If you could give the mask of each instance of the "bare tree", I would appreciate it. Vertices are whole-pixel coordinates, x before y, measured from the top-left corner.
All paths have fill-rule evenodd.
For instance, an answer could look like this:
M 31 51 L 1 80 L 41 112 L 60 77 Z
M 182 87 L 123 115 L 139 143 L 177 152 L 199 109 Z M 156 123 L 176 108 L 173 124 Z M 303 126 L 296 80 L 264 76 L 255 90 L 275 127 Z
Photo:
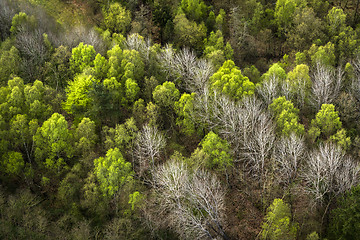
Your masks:
M 275 127 L 269 115 L 264 112 L 257 116 L 255 124 L 248 124 L 249 127 L 244 136 L 244 141 L 243 152 L 245 168 L 250 172 L 253 177 L 260 179 L 260 182 L 262 182 L 266 173 L 266 162 L 270 159 L 275 139 Z
M 291 184 L 297 176 L 300 165 L 300 163 L 306 156 L 305 152 L 306 148 L 303 136 L 298 136 L 293 133 L 289 136 L 285 136 L 278 140 L 275 147 L 274 157 L 277 164 L 277 168 L 279 179 L 282 183 L 283 182 L 287 185 Z
M 358 56 L 352 63 L 353 67 L 354 65 L 355 74 L 354 78 L 352 80 L 352 89 L 354 97 L 359 101 L 360 101 L 360 56 Z
M 158 59 L 162 66 L 163 70 L 166 74 L 168 79 L 176 80 L 181 86 L 179 87 L 185 88 L 187 91 L 192 92 L 202 93 L 206 87 L 208 79 L 214 72 L 213 68 L 210 62 L 204 59 L 197 59 L 196 54 L 192 51 L 187 48 L 184 48 L 178 52 L 175 52 L 170 46 L 166 46 L 158 56 Z
M 131 50 L 135 50 L 138 51 L 146 62 L 149 62 L 150 58 L 150 52 L 151 44 L 151 40 L 149 39 L 144 40 L 139 34 L 135 33 L 135 34 L 128 35 L 126 42 L 127 47 Z
M 274 74 L 270 76 L 269 77 L 269 78 L 265 80 L 264 81 L 257 89 L 257 91 L 265 103 L 266 105 L 270 105 L 274 99 L 280 96 L 280 85 L 278 77 L 274 76 L 276 75 Z
M 153 215 L 152 220 L 161 226 L 166 226 L 171 227 L 184 239 L 214 239 L 220 237 L 224 239 L 228 239 L 223 229 L 224 219 L 223 221 L 224 201 L 224 192 L 219 181 L 216 176 L 203 170 L 197 170 L 190 172 L 182 161 L 172 160 L 157 168 L 153 175 L 154 177 L 153 187 L 157 197 L 157 201 L 153 208 Z
M 14 6 L 12 6 L 12 3 L 5 0 L 1 1 L 0 2 L 0 39 L 1 41 L 5 40 L 9 35 L 10 37 L 10 30 L 12 23 L 12 19 L 16 12 L 14 9 Z
M 141 176 L 146 170 L 150 169 L 154 169 L 155 165 L 155 161 L 159 158 L 162 150 L 165 147 L 166 143 L 165 139 L 158 129 L 153 126 L 145 125 L 142 130 L 138 135 L 135 141 L 134 155 L 136 162 L 135 166 L 136 164 L 139 168 L 139 172 Z
M 322 104 L 329 104 L 333 102 L 338 95 L 340 91 L 343 77 L 343 72 L 340 66 L 337 70 L 336 70 L 324 65 L 317 61 L 313 74 L 312 95 L 312 102 L 318 111 Z
M 350 157 L 346 156 L 344 151 L 340 147 L 330 143 L 320 144 L 319 148 L 310 153 L 309 159 L 307 163 L 307 166 L 304 172 L 304 178 L 306 185 L 305 190 L 313 196 L 316 203 L 322 203 L 326 200 L 325 197 L 326 196 L 331 198 L 348 190 L 358 182 L 358 177 L 359 169 L 357 165 Z

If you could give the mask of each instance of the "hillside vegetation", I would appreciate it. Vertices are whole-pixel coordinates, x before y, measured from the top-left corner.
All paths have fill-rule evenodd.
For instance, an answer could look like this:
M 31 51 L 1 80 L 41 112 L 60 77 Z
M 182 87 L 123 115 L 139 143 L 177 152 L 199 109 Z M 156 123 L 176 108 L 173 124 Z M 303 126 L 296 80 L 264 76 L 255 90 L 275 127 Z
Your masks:
M 330 239 L 360 239 L 360 18 L 359 1 L 291 0 L 211 0 L 0 0 L 0 239 L 270 239 Z

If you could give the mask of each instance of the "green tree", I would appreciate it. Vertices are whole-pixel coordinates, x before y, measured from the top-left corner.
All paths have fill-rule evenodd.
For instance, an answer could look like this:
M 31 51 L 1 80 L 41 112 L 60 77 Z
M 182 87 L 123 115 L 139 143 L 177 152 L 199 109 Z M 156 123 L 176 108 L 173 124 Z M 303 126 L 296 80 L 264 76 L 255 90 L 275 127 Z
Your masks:
M 291 221 L 292 215 L 291 217 L 290 207 L 285 203 L 284 203 L 282 199 L 274 199 L 273 203 L 268 207 L 267 213 L 265 217 L 265 221 L 262 226 L 261 239 L 277 240 L 286 239 L 290 240 L 291 239 L 296 239 L 296 235 L 298 227 L 298 223 L 292 223 Z
M 208 168 L 215 168 L 220 170 L 224 170 L 228 167 L 233 165 L 233 159 L 230 153 L 230 147 L 226 140 L 221 139 L 218 135 L 211 131 L 204 138 L 201 142 L 200 145 L 205 153 L 209 155 L 208 159 L 207 157 L 207 162 L 205 163 Z
M 182 129 L 186 134 L 190 135 L 194 133 L 195 133 L 195 124 L 192 120 L 191 114 L 192 116 L 194 109 L 194 105 L 195 93 L 191 93 L 191 94 L 184 93 L 179 100 L 179 101 L 175 102 L 175 110 L 178 116 L 176 120 L 177 125 L 179 125 L 183 127 Z
M 226 60 L 220 69 L 211 76 L 209 80 L 211 84 L 211 88 L 220 92 L 230 97 L 235 100 L 238 100 L 247 95 L 251 95 L 254 93 L 255 85 L 246 77 L 241 74 L 241 72 L 232 60 Z
M 182 0 L 180 4 L 181 10 L 185 13 L 187 18 L 190 20 L 199 22 L 204 20 L 206 15 L 207 15 L 207 7 L 203 0 Z
M 12 46 L 10 50 L 6 51 L 0 52 L 0 86 L 4 86 L 7 82 L 12 74 L 16 75 L 19 74 L 20 69 L 19 64 L 21 60 L 20 54 L 16 47 Z
M 104 30 L 108 30 L 112 33 L 118 33 L 125 34 L 128 29 L 130 25 L 131 21 L 131 13 L 123 7 L 117 2 L 110 4 L 109 8 L 103 10 L 104 20 L 103 22 L 104 26 L 103 25 Z
M 161 85 L 159 85 L 154 89 L 153 94 L 153 98 L 156 104 L 166 109 L 173 109 L 174 107 L 175 102 L 179 100 L 180 96 L 180 91 L 176 88 L 174 83 L 166 81 Z
M 205 49 L 203 55 L 211 61 L 215 67 L 215 69 L 217 69 L 221 67 L 225 60 L 231 60 L 233 57 L 233 51 L 230 44 L 228 42 L 225 46 L 222 32 L 219 30 L 215 32 L 211 32 L 209 38 L 204 40 L 204 45 Z
M 71 113 L 78 114 L 82 114 L 88 111 L 90 106 L 93 101 L 89 94 L 93 87 L 93 83 L 98 81 L 94 77 L 90 75 L 80 74 L 75 77 L 74 80 L 69 82 L 66 91 L 66 100 L 63 104 L 63 109 L 67 111 L 68 113 L 73 114 Z
M 173 21 L 174 25 L 174 35 L 175 39 L 174 39 L 177 46 L 187 46 L 193 48 L 197 51 L 201 50 L 203 45 L 203 41 L 206 36 L 207 31 L 206 27 L 204 23 L 197 24 L 196 22 L 188 20 L 185 15 L 184 13 L 180 13 L 175 16 L 175 17 Z
M 309 134 L 313 140 L 315 140 L 319 137 L 321 136 L 326 139 L 337 132 L 337 131 L 341 129 L 342 124 L 340 120 L 340 118 L 337 111 L 335 111 L 335 106 L 331 104 L 323 104 L 320 109 L 315 118 L 311 121 L 311 125 L 309 130 Z
M 75 146 L 76 150 L 84 156 L 88 154 L 92 151 L 94 151 L 95 144 L 97 139 L 97 136 L 95 130 L 95 122 L 90 120 L 89 118 L 83 118 L 77 127 L 74 134 Z
M 295 13 L 297 9 L 298 8 L 304 6 L 306 3 L 300 0 L 277 0 L 276 3 L 274 15 L 275 16 L 275 20 L 278 26 L 280 32 L 282 32 L 287 33 L 292 27 L 294 20 Z
M 37 129 L 35 136 L 33 137 L 35 148 L 35 158 L 40 166 L 42 166 L 51 171 L 59 174 L 67 164 L 66 161 L 71 157 L 73 152 L 72 139 L 71 133 L 68 129 L 68 124 L 64 117 L 58 113 L 54 113 L 49 119 L 45 121 L 41 127 Z
M 330 225 L 328 229 L 328 233 L 327 237 L 330 239 L 344 240 L 347 239 L 358 239 L 360 232 L 360 213 L 359 215 L 360 209 L 360 185 L 353 187 L 351 191 L 347 193 L 344 197 L 340 198 L 338 202 L 339 203 L 338 207 L 331 212 L 330 217 Z
M 2 168 L 4 172 L 10 175 L 19 175 L 22 171 L 24 167 L 25 164 L 24 163 L 23 157 L 21 153 L 12 151 L 9 151 L 2 156 L 1 168 Z
M 280 97 L 278 98 L 273 100 L 273 103 L 269 105 L 269 109 L 271 110 L 275 117 L 276 123 L 279 130 L 283 134 L 287 136 L 289 136 L 291 133 L 302 134 L 304 133 L 304 127 L 303 125 L 299 123 L 299 115 L 298 117 L 299 109 L 295 108 L 292 102 L 285 99 L 287 98 L 284 97 Z
M 96 54 L 94 47 L 90 45 L 85 44 L 85 45 L 81 42 L 78 46 L 72 49 L 72 54 L 69 61 L 70 61 L 70 69 L 74 75 L 81 73 L 88 67 L 92 67 Z
M 97 178 L 100 184 L 100 189 L 104 196 L 109 197 L 114 196 L 122 186 L 133 179 L 132 177 L 133 173 L 131 164 L 130 162 L 126 162 L 118 148 L 111 149 L 107 151 L 106 157 L 101 157 L 94 160 L 94 167 L 95 165 L 94 171 Z

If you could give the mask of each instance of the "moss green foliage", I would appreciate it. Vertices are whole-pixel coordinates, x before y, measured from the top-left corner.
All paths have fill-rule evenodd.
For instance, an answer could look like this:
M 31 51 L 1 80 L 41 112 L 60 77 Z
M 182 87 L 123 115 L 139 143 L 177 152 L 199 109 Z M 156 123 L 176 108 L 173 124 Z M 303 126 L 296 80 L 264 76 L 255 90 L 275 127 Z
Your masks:
M 111 149 L 107 150 L 106 157 L 101 157 L 95 160 L 94 161 L 94 172 L 100 184 L 100 189 L 104 196 L 111 197 L 118 192 L 119 188 L 120 188 L 126 183 L 132 180 L 132 175 L 133 175 L 131 163 L 126 162 L 118 148 Z
M 195 93 L 191 93 L 191 94 L 184 93 L 179 100 L 179 101 L 175 102 L 175 109 L 178 116 L 177 121 L 176 119 L 177 124 L 183 127 L 183 131 L 187 134 L 191 134 L 195 133 L 195 126 L 194 122 L 192 122 L 191 118 L 191 114 L 194 114 L 194 105 Z
M 311 126 L 308 133 L 312 140 L 314 141 L 320 137 L 321 138 L 330 139 L 336 142 L 345 149 L 350 145 L 350 137 L 346 137 L 346 130 L 342 129 L 342 123 L 339 116 L 337 111 L 335 111 L 335 106 L 331 104 L 322 104 L 321 108 L 317 114 L 316 113 L 316 118 L 311 121 Z
M 176 101 L 180 99 L 180 93 L 173 82 L 167 82 L 169 81 L 165 82 L 161 85 L 159 85 L 154 89 L 153 94 L 153 98 L 156 104 L 160 106 L 161 107 L 169 109 L 173 109 L 175 105 L 174 105 Z
M 232 166 L 233 162 L 233 159 L 230 153 L 230 147 L 226 140 L 221 139 L 218 135 L 211 131 L 204 138 L 201 142 L 200 145 L 201 146 L 203 151 L 209 156 L 206 161 L 205 164 L 208 168 L 212 169 L 212 168 L 221 170 L 225 170 L 227 167 Z
M 304 127 L 303 125 L 299 123 L 299 117 L 298 115 L 299 111 L 298 109 L 294 107 L 292 102 L 285 99 L 287 98 L 283 97 L 280 97 L 278 98 L 273 100 L 273 103 L 269 105 L 269 108 L 273 113 L 274 114 L 277 126 L 280 132 L 285 135 L 288 136 L 292 133 L 298 134 L 300 135 L 304 133 Z
M 72 49 L 72 54 L 70 60 L 70 68 L 72 71 L 74 75 L 82 72 L 88 67 L 92 67 L 94 59 L 95 59 L 96 55 L 96 53 L 93 46 L 81 43 L 77 46 L 78 47 Z
M 285 203 L 284 203 L 282 199 L 274 199 L 273 203 L 269 207 L 262 226 L 261 239 L 277 240 L 284 239 L 296 239 L 296 235 L 298 227 L 298 224 L 291 222 L 292 215 L 291 217 L 290 207 Z
M 105 31 L 107 28 L 110 32 L 115 33 L 119 33 L 123 34 L 127 31 L 131 21 L 131 15 L 130 11 L 126 10 L 120 3 L 116 2 L 110 4 L 109 8 L 104 8 L 103 15 L 104 13 L 104 20 L 103 22 Z
M 339 201 L 339 206 L 331 212 L 331 216 L 330 225 L 327 237 L 330 239 L 357 239 L 360 233 L 360 228 L 359 224 L 360 218 L 359 211 L 360 213 L 360 207 L 359 203 L 360 197 L 360 187 L 356 186 L 342 198 Z
M 247 95 L 252 95 L 254 92 L 255 86 L 247 77 L 243 76 L 241 72 L 232 60 L 228 60 L 224 62 L 224 63 L 215 74 L 211 76 L 209 80 L 211 84 L 211 88 L 217 91 L 226 95 L 235 100 L 238 100 Z
M 68 128 L 68 124 L 64 117 L 58 113 L 54 113 L 49 119 L 45 121 L 41 127 L 39 128 L 33 138 L 35 147 L 35 158 L 38 163 L 51 172 L 59 174 L 63 169 L 67 167 L 67 160 L 72 156 L 73 152 L 72 140 L 72 136 Z

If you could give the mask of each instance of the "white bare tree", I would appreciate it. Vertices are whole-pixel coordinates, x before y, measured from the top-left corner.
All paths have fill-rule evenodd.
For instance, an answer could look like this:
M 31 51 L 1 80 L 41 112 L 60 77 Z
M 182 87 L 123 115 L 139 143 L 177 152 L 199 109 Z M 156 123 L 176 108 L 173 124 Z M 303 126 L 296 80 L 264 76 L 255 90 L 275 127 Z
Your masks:
M 274 99 L 280 96 L 280 83 L 278 77 L 274 74 L 268 77 L 257 89 L 258 94 L 259 94 L 267 106 L 271 104 Z
M 278 178 L 279 181 L 283 182 L 288 185 L 296 178 L 298 173 L 301 161 L 306 158 L 306 153 L 305 155 L 306 148 L 303 136 L 298 136 L 293 133 L 289 136 L 285 136 L 278 140 L 275 146 L 274 157 L 277 164 Z
M 152 220 L 159 224 L 159 226 L 165 226 L 173 228 L 179 235 L 183 239 L 214 239 L 219 238 L 228 239 L 223 229 L 224 219 L 224 192 L 220 183 L 216 177 L 217 176 L 200 169 L 190 172 L 182 161 L 171 160 L 157 168 L 153 175 L 153 188 L 157 197 L 156 204 L 151 206 L 153 209 Z
M 335 70 L 319 62 L 315 66 L 313 74 L 312 93 L 312 103 L 318 111 L 322 104 L 329 104 L 333 102 L 339 94 L 341 87 L 343 76 L 343 72 L 340 66 L 337 70 Z
M 129 50 L 135 50 L 139 52 L 145 61 L 145 62 L 149 62 L 150 58 L 151 42 L 151 40 L 149 39 L 143 39 L 143 37 L 136 33 L 134 34 L 128 35 L 125 43 Z
M 352 80 L 352 88 L 354 97 L 359 101 L 360 101 L 360 56 L 358 56 L 352 63 L 353 67 L 354 65 L 355 74 L 354 78 Z
M 326 196 L 331 198 L 343 193 L 348 190 L 358 182 L 359 166 L 348 156 L 344 152 L 340 147 L 331 143 L 325 143 L 320 145 L 319 149 L 317 149 L 311 152 L 305 169 L 303 175 L 306 185 L 305 190 L 312 195 L 316 203 L 320 204 L 324 202 Z
M 166 141 L 164 137 L 161 133 L 157 128 L 153 126 L 145 125 L 142 130 L 142 131 L 138 133 L 135 143 L 134 154 L 135 164 L 139 169 L 139 174 L 142 175 L 145 171 L 149 169 L 154 170 L 156 160 L 160 157 L 161 152 L 166 145 Z
M 242 154 L 244 158 L 245 170 L 251 173 L 253 177 L 260 179 L 260 182 L 262 182 L 266 173 L 266 169 L 267 163 L 271 156 L 275 139 L 275 127 L 270 117 L 267 113 L 263 112 L 258 115 L 255 120 L 255 124 L 248 124 L 248 128 L 245 133 L 244 138 Z M 254 121 L 250 119 L 250 122 Z
M 158 56 L 158 59 L 168 79 L 177 80 L 181 85 L 181 87 L 185 88 L 187 91 L 192 92 L 202 93 L 207 84 L 208 78 L 215 72 L 210 62 L 204 59 L 197 59 L 196 54 L 192 51 L 187 48 L 184 48 L 178 52 L 176 52 L 169 46 L 165 46 L 165 47 Z

